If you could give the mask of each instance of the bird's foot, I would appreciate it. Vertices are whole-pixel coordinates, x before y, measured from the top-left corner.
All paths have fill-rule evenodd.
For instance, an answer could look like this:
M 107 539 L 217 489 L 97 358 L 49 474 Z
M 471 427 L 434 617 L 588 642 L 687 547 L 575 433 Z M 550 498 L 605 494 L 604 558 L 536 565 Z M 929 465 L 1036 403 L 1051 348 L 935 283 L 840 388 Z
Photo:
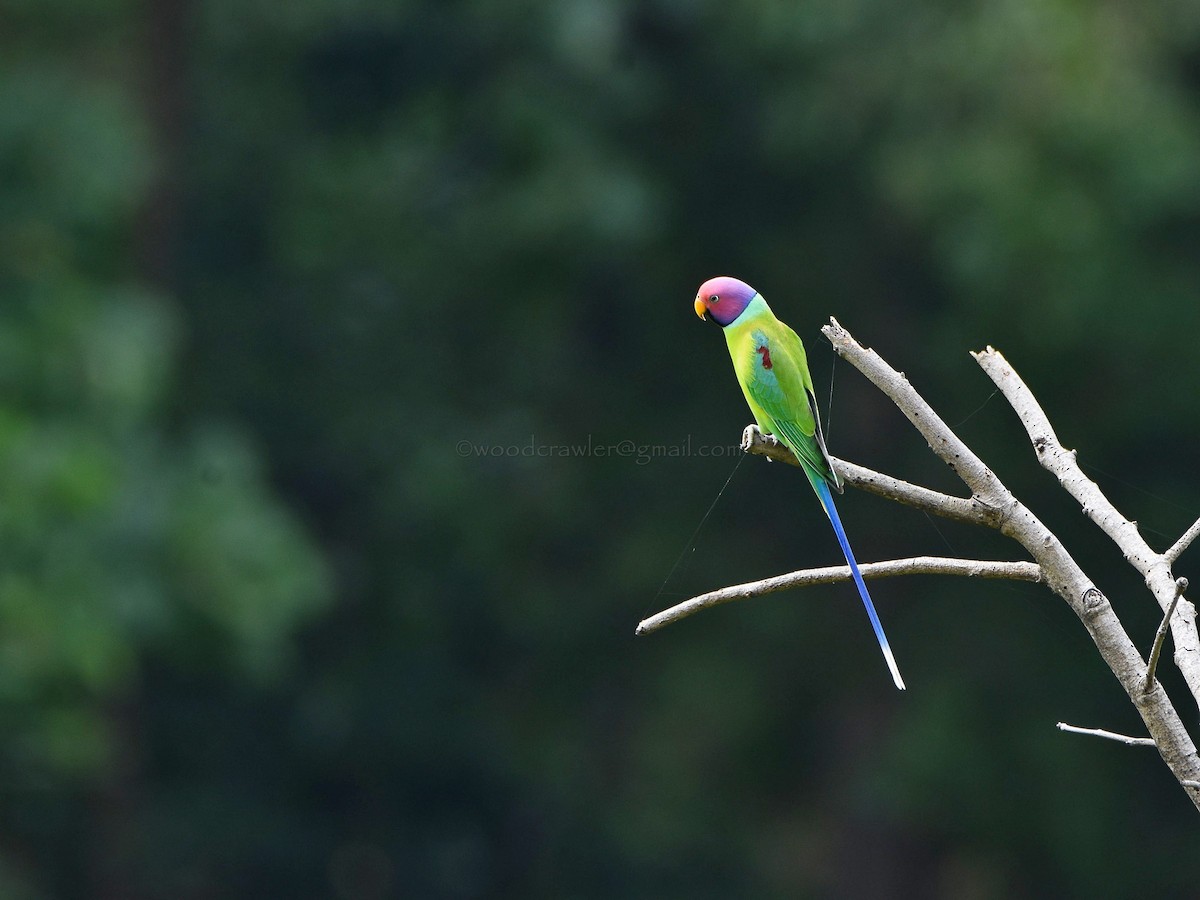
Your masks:
M 743 452 L 751 452 L 752 448 L 760 444 L 775 448 L 780 446 L 778 439 L 773 435 L 763 433 L 757 424 L 750 424 L 744 430 L 741 440 L 741 448 Z M 771 461 L 769 454 L 766 460 Z
M 750 424 L 744 430 L 741 440 L 740 447 L 743 452 L 749 452 L 751 448 L 761 439 L 761 433 L 759 427 L 755 424 Z

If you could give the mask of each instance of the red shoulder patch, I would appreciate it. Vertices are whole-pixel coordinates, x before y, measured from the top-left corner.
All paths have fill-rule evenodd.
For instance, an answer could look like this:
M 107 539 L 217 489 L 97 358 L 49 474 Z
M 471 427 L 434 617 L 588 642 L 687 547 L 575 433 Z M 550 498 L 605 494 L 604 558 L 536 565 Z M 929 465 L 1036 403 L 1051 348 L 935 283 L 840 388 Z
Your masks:
M 763 368 L 768 370 L 772 369 L 773 365 L 770 354 L 769 348 L 765 344 L 757 347 L 756 352 L 762 356 L 762 362 Z

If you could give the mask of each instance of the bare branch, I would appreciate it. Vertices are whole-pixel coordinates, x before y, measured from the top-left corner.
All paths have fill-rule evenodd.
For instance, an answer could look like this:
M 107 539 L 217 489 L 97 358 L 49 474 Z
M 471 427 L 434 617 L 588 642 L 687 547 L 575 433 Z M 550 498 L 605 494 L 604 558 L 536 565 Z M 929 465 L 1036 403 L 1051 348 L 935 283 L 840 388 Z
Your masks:
M 1180 577 L 1176 581 L 1176 591 L 1175 596 L 1165 613 L 1156 632 L 1149 658 L 1147 669 L 1143 685 L 1143 692 L 1150 692 L 1155 682 L 1155 674 L 1162 647 L 1169 624 L 1179 599 L 1188 586 L 1188 579 Z
M 851 578 L 849 566 L 833 566 L 802 570 L 762 580 L 727 587 L 693 597 L 643 620 L 636 629 L 636 635 L 648 634 L 700 611 L 732 601 L 746 599 L 794 587 L 847 581 Z M 925 556 L 859 565 L 864 579 L 920 574 L 949 575 L 994 579 L 1007 579 L 1037 582 L 1041 580 L 1041 570 L 1035 563 L 960 559 Z
M 1031 556 L 1039 579 L 1065 600 L 1075 612 L 1146 725 L 1150 738 L 1112 738 L 1154 745 L 1178 781 L 1200 783 L 1200 756 L 1169 696 L 1156 681 L 1148 691 L 1142 688 L 1148 668 L 1104 594 L 1094 585 L 1057 538 L 952 431 L 903 376 L 870 349 L 862 347 L 834 318 L 822 331 L 840 354 L 888 396 L 971 491 L 970 501 L 949 497 L 837 461 L 838 471 L 865 488 L 941 515 L 954 504 L 960 520 L 987 524 L 1020 543 Z M 1175 584 L 1167 558 L 1150 550 L 1137 532 L 1136 525 L 1124 520 L 1075 465 L 1074 455 L 1062 449 L 1039 406 L 1000 354 L 990 348 L 974 355 L 1019 413 L 1041 458 L 1080 501 L 1087 512 L 1120 545 L 1129 561 L 1145 573 L 1146 581 L 1164 610 L 1175 597 Z M 639 635 L 701 609 L 796 584 L 849 577 L 845 567 L 794 574 L 797 580 L 784 584 L 771 580 L 726 588 L 693 598 L 640 623 Z M 1177 661 L 1196 697 L 1200 699 L 1200 640 L 1196 637 L 1194 605 L 1181 599 L 1170 620 Z M 1111 737 L 1110 733 L 1059 725 L 1065 729 Z M 881 573 L 876 564 L 861 567 L 864 575 Z M 772 458 L 785 459 L 778 449 L 758 451 Z M 1200 793 L 1188 792 L 1193 803 L 1200 809 Z M 754 435 L 748 432 L 745 440 L 754 445 Z M 969 561 L 949 561 L 960 566 Z
M 999 531 L 1019 542 L 1040 566 L 1044 581 L 1068 603 L 1084 625 L 1103 658 L 1138 711 L 1160 753 L 1177 780 L 1200 780 L 1200 763 L 1196 747 L 1166 692 L 1157 684 L 1149 693 L 1141 690 L 1146 664 L 1104 594 L 1094 585 L 1057 538 L 1029 509 L 1019 502 L 1000 481 L 933 412 L 902 375 L 890 367 L 876 353 L 861 346 L 833 319 L 823 330 L 837 351 L 882 390 L 927 440 L 932 450 L 951 466 L 972 491 L 973 498 L 1000 513 Z M 1195 636 L 1193 605 L 1181 600 L 1171 620 L 1177 661 L 1192 652 L 1200 659 L 1200 643 Z M 1173 595 L 1174 583 L 1165 564 L 1161 568 L 1171 592 L 1163 603 L 1158 574 L 1147 580 L 1164 609 Z M 981 359 L 1004 359 L 990 350 L 975 357 Z M 1005 392 L 1007 378 L 993 378 Z M 1193 793 L 1188 795 L 1199 809 L 1200 797 Z M 1008 369 L 1012 381 L 1020 380 Z
M 999 520 L 998 510 L 992 509 L 975 499 L 965 499 L 941 493 L 831 456 L 831 463 L 847 484 L 896 502 L 945 518 L 969 524 L 995 527 Z M 770 435 L 764 435 L 757 425 L 751 424 L 744 430 L 741 444 L 743 451 L 795 466 L 800 464 L 791 450 Z
M 1198 536 L 1200 538 L 1200 519 L 1197 520 L 1180 538 L 1175 544 L 1166 551 L 1163 555 L 1169 565 L 1174 565 L 1178 558 Z
M 1200 637 L 1197 632 L 1195 607 L 1187 600 L 1179 601 L 1170 561 L 1165 554 L 1156 554 L 1141 536 L 1136 523 L 1123 516 L 1108 499 L 1097 485 L 1081 471 L 1074 450 L 1066 450 L 1060 442 L 1045 413 L 1028 388 L 1000 352 L 989 346 L 986 350 L 972 355 L 1005 396 L 1023 424 L 1042 466 L 1056 476 L 1064 488 L 1080 503 L 1085 514 L 1117 544 L 1127 561 L 1142 575 L 1162 610 L 1178 605 L 1170 620 L 1175 651 L 1175 660 L 1195 701 L 1200 704 Z
M 1095 729 L 1083 728 L 1059 722 L 1056 727 L 1062 731 L 1104 738 L 1133 746 L 1155 746 L 1156 742 L 1151 738 L 1136 737 L 1128 736 L 1102 729 Z
M 821 330 L 831 342 L 836 352 L 857 368 L 888 397 L 926 439 L 931 449 L 962 479 L 978 502 L 1002 515 L 1006 504 L 1015 501 L 988 467 L 953 432 L 911 385 L 903 374 L 893 369 L 875 351 L 862 346 L 833 318 Z

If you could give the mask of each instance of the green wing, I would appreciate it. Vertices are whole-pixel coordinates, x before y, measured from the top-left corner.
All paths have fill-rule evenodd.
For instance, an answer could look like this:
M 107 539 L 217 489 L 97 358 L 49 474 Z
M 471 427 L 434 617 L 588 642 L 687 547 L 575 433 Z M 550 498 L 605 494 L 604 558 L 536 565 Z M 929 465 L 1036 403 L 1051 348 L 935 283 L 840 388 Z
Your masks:
M 746 396 L 768 416 L 770 423 L 761 423 L 791 448 L 800 460 L 838 491 L 842 490 L 841 480 L 833 471 L 825 444 L 803 344 L 797 335 L 788 326 L 776 319 L 751 330 L 752 365 L 741 367 L 746 376 Z

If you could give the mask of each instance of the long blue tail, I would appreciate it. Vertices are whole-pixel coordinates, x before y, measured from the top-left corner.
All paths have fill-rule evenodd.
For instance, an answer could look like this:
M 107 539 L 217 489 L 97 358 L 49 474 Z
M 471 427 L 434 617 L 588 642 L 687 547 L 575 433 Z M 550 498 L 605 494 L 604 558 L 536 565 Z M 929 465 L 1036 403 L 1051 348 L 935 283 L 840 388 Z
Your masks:
M 905 685 L 900 674 L 885 634 L 871 599 L 846 536 L 834 503 L 829 485 L 819 476 L 808 472 L 807 465 L 805 470 L 830 520 L 861 597 L 875 634 L 896 686 L 899 690 L 905 690 Z

